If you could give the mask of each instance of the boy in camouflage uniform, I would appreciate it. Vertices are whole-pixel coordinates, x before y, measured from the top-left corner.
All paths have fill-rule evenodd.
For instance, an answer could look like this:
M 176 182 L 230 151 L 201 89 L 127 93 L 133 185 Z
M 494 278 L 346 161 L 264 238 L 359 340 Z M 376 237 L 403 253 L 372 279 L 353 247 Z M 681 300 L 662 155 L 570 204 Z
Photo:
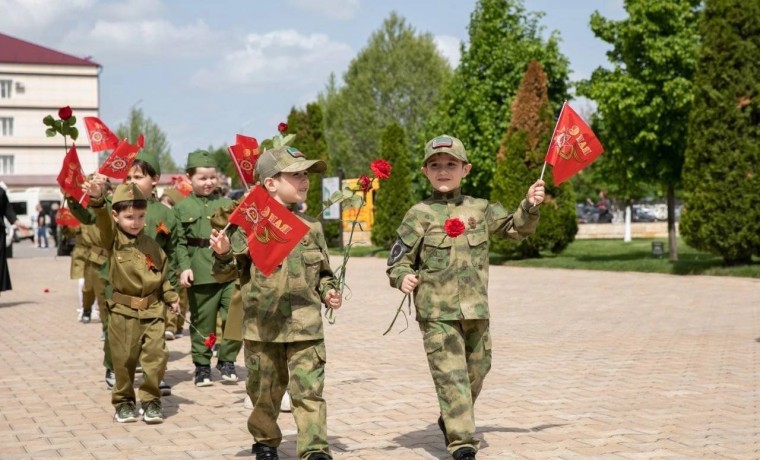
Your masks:
M 122 184 L 117 187 L 113 196 L 110 213 L 101 197 L 98 185 L 94 183 L 89 186 L 90 193 L 94 198 L 91 203 L 96 213 L 96 224 L 100 232 L 103 247 L 109 251 L 109 278 L 112 290 L 108 305 L 110 312 L 108 328 L 108 337 L 116 380 L 112 394 L 112 403 L 116 409 L 115 420 L 120 423 L 135 422 L 137 418 L 135 393 L 133 388 L 135 371 L 139 361 L 143 366 L 143 381 L 140 387 L 140 399 L 144 413 L 143 420 L 148 424 L 163 423 L 159 383 L 163 378 L 168 358 L 164 335 L 167 304 L 174 312 L 178 310 L 178 296 L 169 280 L 170 264 L 166 254 L 155 240 L 144 233 L 146 212 L 149 203 L 137 184 Z
M 484 379 L 491 366 L 491 337 L 489 331 L 489 314 L 487 298 L 489 236 L 521 240 L 534 232 L 539 218 L 538 208 L 544 197 L 544 183 L 540 179 L 529 188 L 527 195 L 514 213 L 509 213 L 500 204 L 460 194 L 460 184 L 471 168 L 462 142 L 454 137 L 442 135 L 426 143 L 422 171 L 433 187 L 433 195 L 412 207 L 406 214 L 397 232 L 398 236 L 389 256 L 387 272 L 391 285 L 408 294 L 413 292 L 417 320 L 423 336 L 423 342 L 438 398 L 441 413 L 438 424 L 444 435 L 449 453 L 457 460 L 474 460 L 480 442 L 475 437 L 474 403 L 480 393 Z M 457 238 L 449 237 L 444 230 L 445 220 L 458 217 L 465 225 L 465 233 Z
M 230 237 L 214 229 L 211 238 L 216 260 L 214 267 L 216 274 L 237 269 L 244 303 L 244 353 L 248 371 L 247 392 L 254 406 L 248 420 L 248 428 L 255 441 L 252 450 L 258 460 L 278 459 L 277 449 L 283 438 L 277 422 L 281 402 L 287 386 L 292 402 L 292 411 L 297 427 L 297 452 L 300 459 L 317 460 L 331 459 L 326 432 L 326 405 L 323 396 L 326 356 L 321 313 L 322 303 L 337 310 L 343 302 L 330 266 L 325 239 L 320 221 L 303 214 L 295 213 L 310 228 L 308 232 L 269 277 L 264 276 L 251 262 L 243 230 L 238 228 Z M 293 210 L 296 203 L 305 200 L 309 185 L 308 172 L 325 172 L 326 164 L 320 160 L 306 160 L 301 152 L 293 147 L 284 146 L 268 150 L 261 155 L 256 166 L 256 175 L 261 184 L 277 201 Z

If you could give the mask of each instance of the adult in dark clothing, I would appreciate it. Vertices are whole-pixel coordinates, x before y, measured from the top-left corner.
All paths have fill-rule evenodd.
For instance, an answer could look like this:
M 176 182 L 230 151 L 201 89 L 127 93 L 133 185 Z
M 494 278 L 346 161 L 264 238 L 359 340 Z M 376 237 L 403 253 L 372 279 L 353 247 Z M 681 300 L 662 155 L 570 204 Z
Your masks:
M 0 233 L 5 237 L 6 228 L 5 223 L 6 218 L 11 225 L 15 224 L 17 227 L 28 230 L 27 226 L 17 221 L 17 217 L 8 200 L 7 195 L 4 189 L 0 186 L 0 213 L 3 217 L 0 217 Z M 0 245 L 0 292 L 12 289 L 11 281 L 7 263 L 5 240 Z

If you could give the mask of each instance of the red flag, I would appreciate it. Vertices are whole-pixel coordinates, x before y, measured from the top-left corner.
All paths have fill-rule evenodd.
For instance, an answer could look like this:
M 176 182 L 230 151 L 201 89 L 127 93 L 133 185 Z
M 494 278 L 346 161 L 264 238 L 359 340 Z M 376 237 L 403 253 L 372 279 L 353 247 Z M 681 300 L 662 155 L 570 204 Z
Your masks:
M 89 200 L 90 196 L 82 191 L 82 184 L 85 182 L 86 178 L 79 160 L 75 145 L 72 146 L 64 157 L 62 168 L 57 178 L 58 183 L 65 193 L 77 199 L 82 205 L 86 207 Z
M 55 220 L 56 224 L 60 226 L 77 227 L 81 224 L 71 212 L 69 209 L 70 208 L 60 207 L 56 213 Z
M 84 120 L 88 137 L 90 141 L 90 149 L 95 152 L 106 150 L 111 150 L 117 147 L 119 140 L 117 136 L 97 117 L 84 117 Z
M 273 198 L 261 186 L 254 186 L 248 193 L 229 217 L 229 222 L 243 228 L 248 236 L 248 246 L 253 263 L 265 276 L 269 276 L 274 270 L 287 256 L 294 246 L 298 244 L 309 231 L 309 227 L 294 214 Z
M 243 182 L 247 184 L 254 184 L 254 168 L 260 152 L 258 143 L 255 138 L 237 134 L 236 137 L 236 144 L 229 147 L 228 150 L 239 174 Z
M 546 162 L 553 166 L 554 182 L 558 185 L 571 177 L 579 171 L 589 165 L 605 150 L 591 129 L 579 115 L 565 102 L 556 126 L 546 157 Z
M 99 172 L 109 177 L 116 179 L 125 179 L 135 157 L 141 148 L 135 145 L 129 144 L 125 138 L 117 146 L 106 161 L 101 166 Z
M 186 176 L 174 176 L 171 180 L 173 187 L 182 193 L 186 198 L 192 191 L 192 186 Z

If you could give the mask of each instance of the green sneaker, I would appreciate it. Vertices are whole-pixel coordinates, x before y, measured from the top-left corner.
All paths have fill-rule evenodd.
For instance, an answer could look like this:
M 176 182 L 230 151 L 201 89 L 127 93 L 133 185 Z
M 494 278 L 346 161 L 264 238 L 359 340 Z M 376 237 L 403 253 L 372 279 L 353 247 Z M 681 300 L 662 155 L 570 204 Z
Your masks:
M 159 401 L 149 401 L 147 405 L 144 410 L 143 419 L 144 422 L 150 424 L 158 424 L 163 423 L 164 419 L 163 417 L 161 405 Z
M 127 423 L 136 422 L 138 419 L 136 412 L 135 405 L 132 401 L 119 404 L 116 408 L 115 419 L 118 423 Z

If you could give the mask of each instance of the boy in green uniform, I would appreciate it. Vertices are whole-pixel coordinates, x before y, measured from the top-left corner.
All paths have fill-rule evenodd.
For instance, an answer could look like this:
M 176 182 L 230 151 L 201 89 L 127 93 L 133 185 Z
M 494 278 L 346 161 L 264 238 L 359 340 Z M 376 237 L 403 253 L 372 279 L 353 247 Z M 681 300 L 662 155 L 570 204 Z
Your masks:
M 188 155 L 186 171 L 193 189 L 192 193 L 173 208 L 174 212 L 180 226 L 178 234 L 177 256 L 180 273 L 180 284 L 188 289 L 191 328 L 191 351 L 193 361 L 196 367 L 194 382 L 196 386 L 201 387 L 212 385 L 210 365 L 212 353 L 204 343 L 205 338 L 216 330 L 217 313 L 221 316 L 224 329 L 234 289 L 234 273 L 226 278 L 216 278 L 211 274 L 212 260 L 212 251 L 209 247 L 211 231 L 211 218 L 217 209 L 229 205 L 232 201 L 215 193 L 218 181 L 215 161 L 207 151 L 197 150 Z M 223 382 L 233 383 L 238 381 L 234 363 L 243 343 L 238 340 L 231 340 L 225 337 L 221 342 L 218 354 L 217 368 L 221 373 Z
M 109 278 L 112 290 L 108 305 L 110 311 L 108 333 L 114 371 L 116 380 L 112 394 L 112 402 L 116 409 L 115 420 L 120 423 L 133 422 L 137 420 L 134 377 L 138 361 L 143 365 L 143 379 L 139 393 L 145 422 L 151 424 L 163 422 L 159 384 L 165 371 L 168 358 L 164 338 L 166 311 L 166 304 L 178 311 L 178 297 L 169 280 L 170 265 L 167 256 L 156 241 L 144 234 L 147 200 L 136 184 L 121 184 L 114 191 L 110 213 L 100 195 L 99 186 L 94 182 L 90 187 L 90 193 L 94 198 L 91 203 L 96 213 L 96 224 L 100 232 L 103 246 L 110 251 L 109 268 Z
M 341 306 L 342 299 L 330 266 L 326 243 L 320 221 L 297 212 L 298 217 L 309 227 L 309 231 L 270 276 L 266 277 L 252 264 L 243 230 L 238 228 L 230 238 L 214 229 L 211 238 L 216 258 L 214 269 L 215 273 L 238 272 L 244 304 L 244 348 L 248 379 L 245 387 L 254 407 L 248 419 L 248 428 L 255 441 L 252 450 L 258 460 L 278 459 L 277 448 L 282 440 L 282 434 L 276 422 L 282 399 L 287 387 L 292 401 L 292 411 L 297 427 L 297 453 L 300 459 L 317 460 L 331 459 L 326 432 L 326 404 L 322 396 L 326 355 L 321 313 L 322 302 L 335 310 Z M 256 166 L 257 178 L 270 195 L 292 210 L 296 203 L 305 200 L 309 185 L 308 172 L 323 173 L 327 166 L 320 160 L 306 160 L 301 152 L 292 147 L 285 146 L 268 150 L 261 155 Z
M 534 233 L 539 218 L 538 207 L 544 198 L 544 182 L 538 179 L 529 189 L 526 197 L 514 213 L 509 213 L 500 204 L 460 194 L 460 182 L 471 170 L 463 143 L 458 139 L 443 134 L 426 144 L 422 171 L 433 187 L 433 196 L 411 207 L 397 231 L 398 237 L 391 250 L 387 272 L 391 285 L 408 294 L 413 292 L 416 314 L 441 410 L 438 424 L 444 435 L 449 453 L 457 460 L 474 460 L 480 442 L 475 438 L 474 405 L 491 365 L 491 342 L 487 296 L 488 276 L 488 243 L 491 236 L 521 240 Z M 443 225 L 450 219 L 458 219 L 464 227 L 464 234 L 455 238 L 447 235 Z

